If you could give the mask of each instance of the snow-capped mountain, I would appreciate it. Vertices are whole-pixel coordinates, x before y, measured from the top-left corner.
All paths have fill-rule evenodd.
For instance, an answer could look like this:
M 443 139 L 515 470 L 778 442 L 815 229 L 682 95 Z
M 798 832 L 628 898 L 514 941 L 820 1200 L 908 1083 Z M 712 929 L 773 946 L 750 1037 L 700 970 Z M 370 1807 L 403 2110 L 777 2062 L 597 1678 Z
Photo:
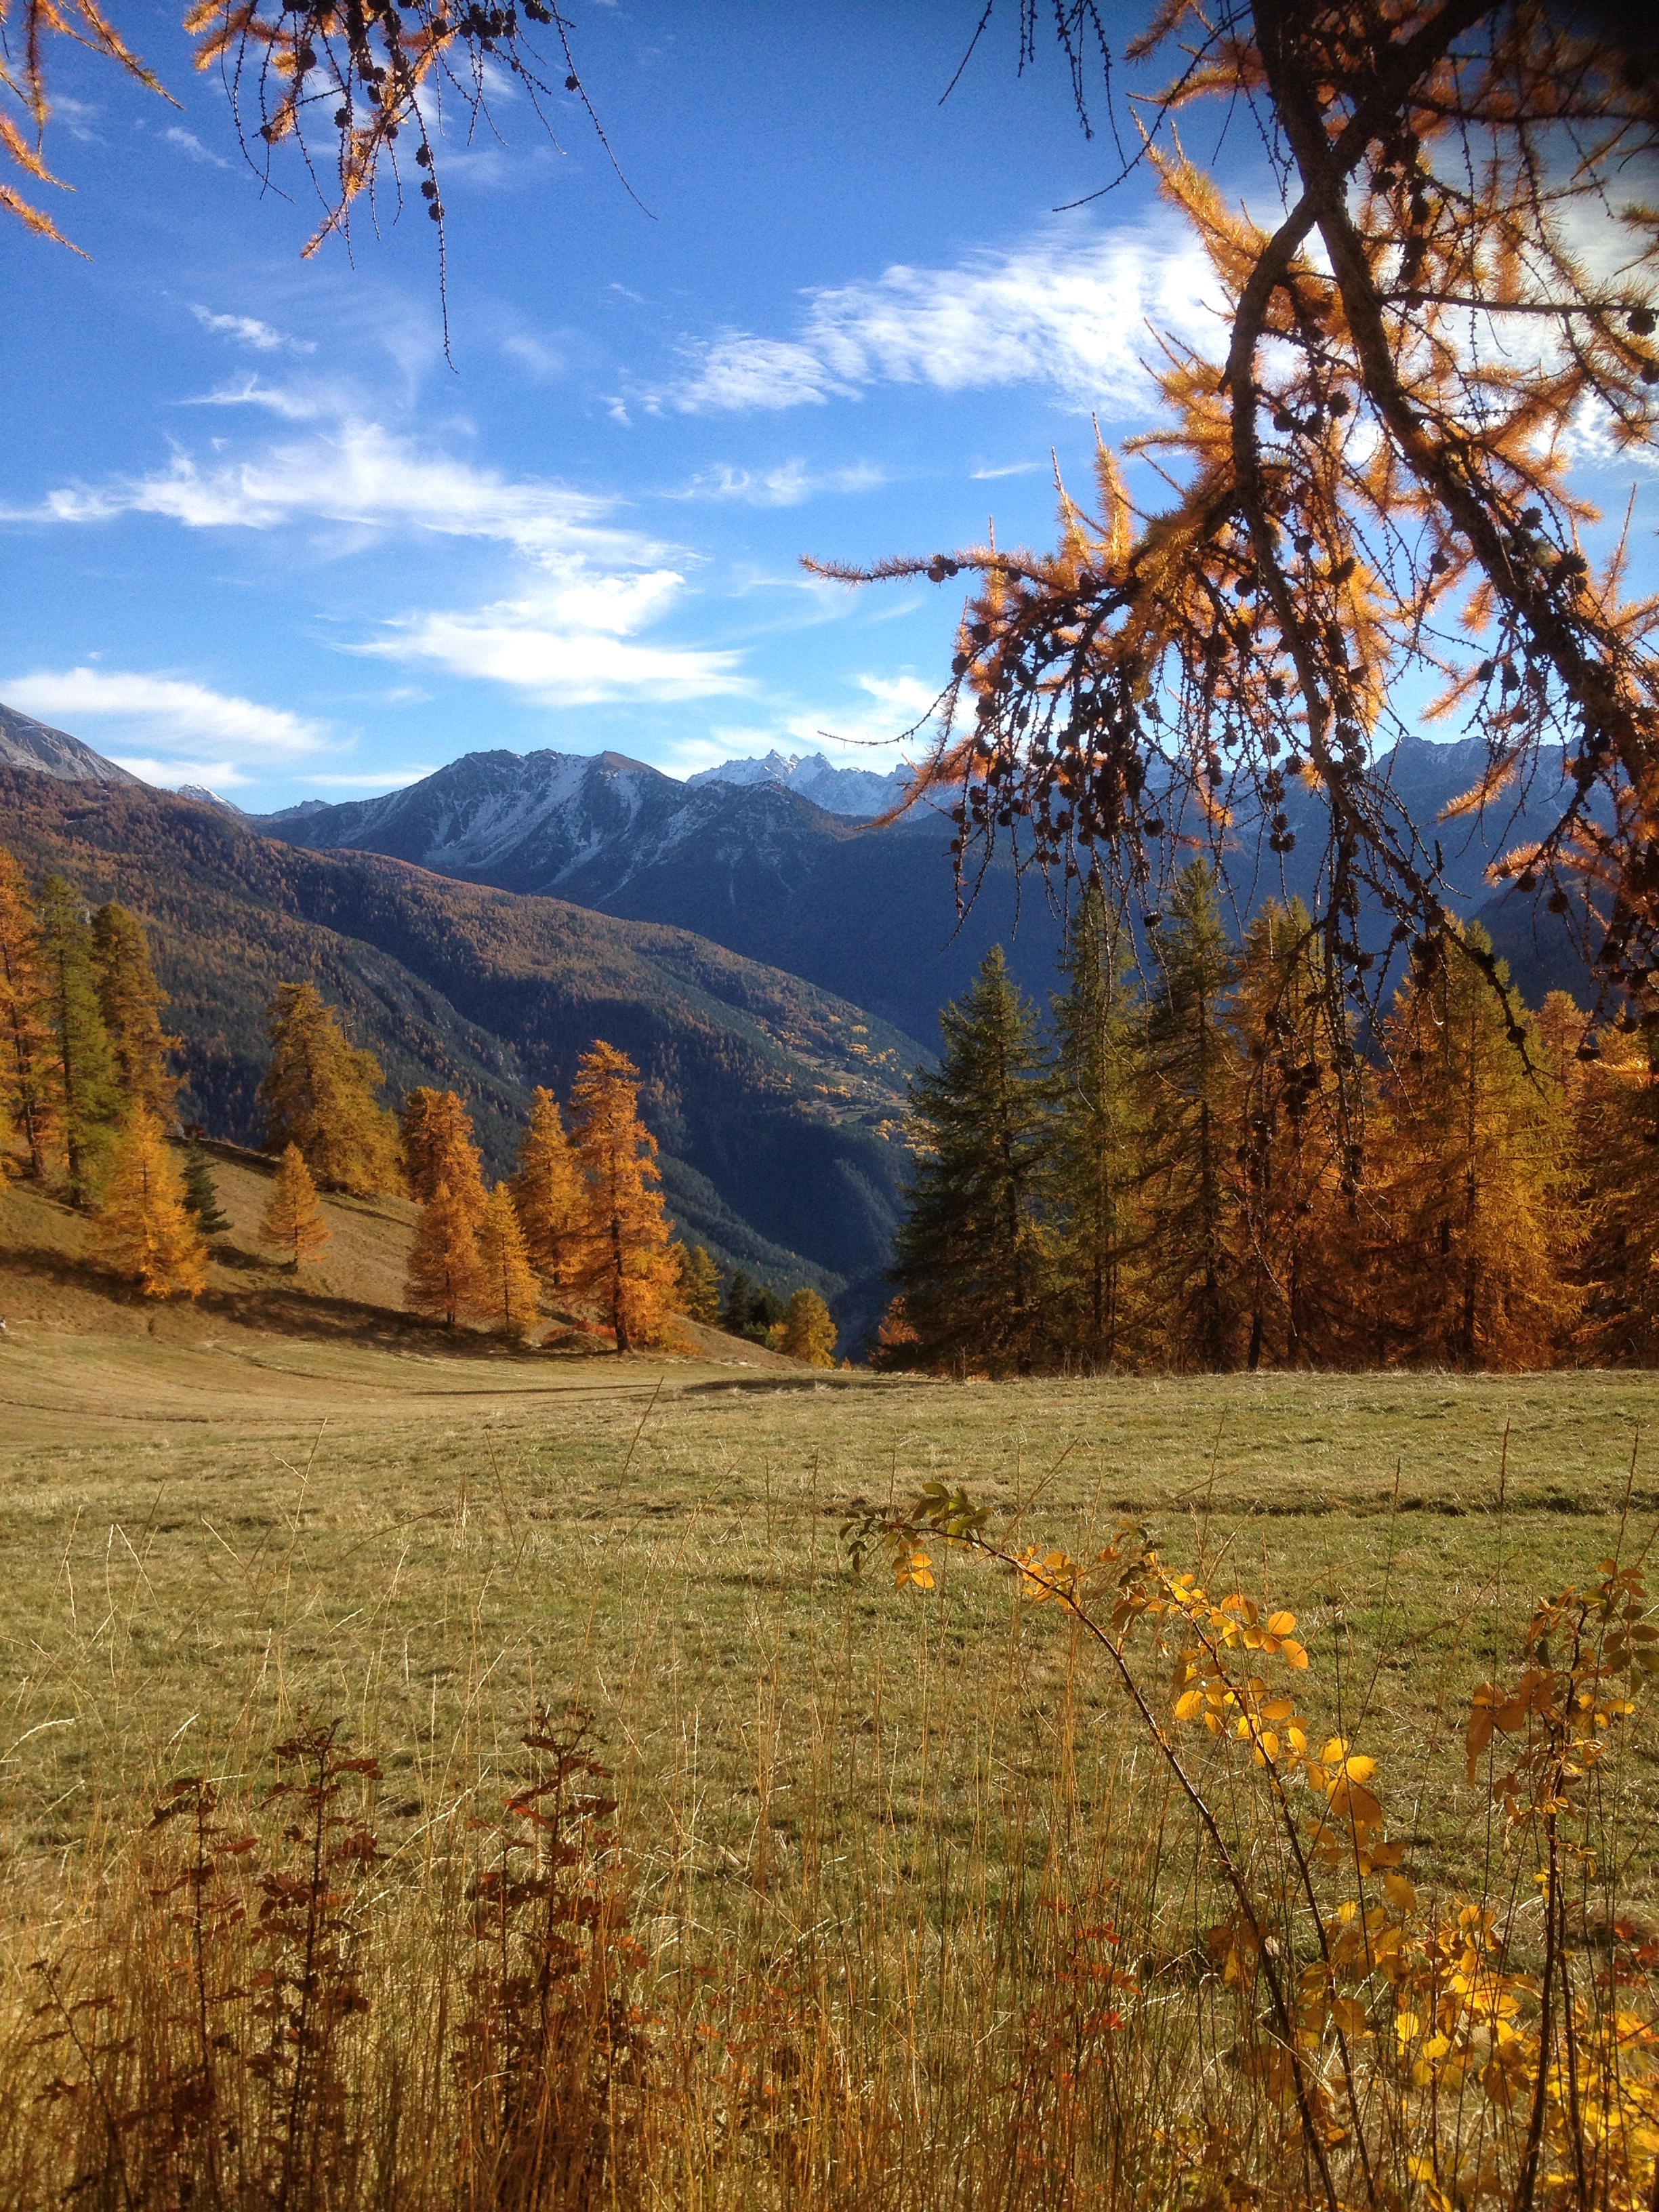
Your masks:
M 729 760 L 686 779 L 691 786 L 716 782 L 744 787 L 770 782 L 796 793 L 827 812 L 855 819 L 869 819 L 885 813 L 902 800 L 910 780 L 910 770 L 901 767 L 886 773 L 836 766 L 823 755 L 783 756 L 775 749 L 763 757 Z

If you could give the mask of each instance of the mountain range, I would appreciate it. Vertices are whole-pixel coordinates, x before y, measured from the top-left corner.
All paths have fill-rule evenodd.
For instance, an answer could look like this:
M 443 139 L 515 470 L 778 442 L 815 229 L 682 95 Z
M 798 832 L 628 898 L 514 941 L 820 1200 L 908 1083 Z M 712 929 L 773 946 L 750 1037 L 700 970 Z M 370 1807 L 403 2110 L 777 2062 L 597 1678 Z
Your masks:
M 264 1006 L 280 980 L 312 979 L 383 1062 L 393 1097 L 419 1081 L 452 1085 L 470 1099 L 487 1163 L 505 1172 L 533 1084 L 567 1090 L 578 1054 L 601 1035 L 635 1057 L 674 1218 L 728 1270 L 740 1266 L 782 1290 L 808 1281 L 830 1297 L 852 1342 L 876 1316 L 907 1160 L 902 1128 L 906 1078 L 934 1048 L 939 1007 L 963 991 L 992 944 L 1005 944 L 1017 979 L 1041 1006 L 1054 987 L 1063 926 L 1036 878 L 1018 876 L 1005 854 L 986 870 L 966 915 L 957 915 L 945 818 L 927 804 L 895 822 L 872 820 L 902 794 L 902 771 L 889 776 L 773 754 L 679 781 L 620 754 L 477 752 L 384 797 L 250 816 L 211 793 L 155 791 L 73 737 L 0 706 L 0 836 L 34 876 L 58 869 L 92 899 L 117 896 L 146 917 L 184 1050 L 187 1110 L 219 1136 L 257 1143 Z M 1446 877 L 1463 910 L 1485 922 L 1534 1004 L 1556 982 L 1583 992 L 1583 975 L 1562 929 L 1527 899 L 1492 897 L 1484 869 L 1552 797 L 1559 756 L 1543 763 L 1541 796 L 1444 831 Z M 1405 739 L 1388 763 L 1396 793 L 1415 820 L 1430 823 L 1480 773 L 1480 747 Z M 1271 891 L 1309 890 L 1318 849 L 1314 796 L 1291 785 L 1285 811 L 1302 835 L 1281 875 L 1258 877 L 1248 824 L 1237 835 L 1229 883 L 1242 913 Z

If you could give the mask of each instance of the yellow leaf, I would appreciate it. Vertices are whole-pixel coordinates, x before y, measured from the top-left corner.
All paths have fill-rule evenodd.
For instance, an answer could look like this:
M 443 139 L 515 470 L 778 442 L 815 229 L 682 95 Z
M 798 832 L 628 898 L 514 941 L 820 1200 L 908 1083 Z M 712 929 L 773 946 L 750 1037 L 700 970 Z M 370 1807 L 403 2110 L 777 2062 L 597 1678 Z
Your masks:
M 1301 1644 L 1293 1639 L 1285 1639 L 1281 1645 L 1281 1656 L 1293 1669 L 1305 1670 L 1309 1664 L 1308 1656 Z
M 1194 1718 L 1205 1704 L 1204 1692 L 1200 1690 L 1188 1690 L 1178 1699 L 1175 1707 L 1175 1717 L 1179 1722 Z
M 1417 2014 L 1409 2010 L 1397 2013 L 1395 2025 L 1396 2035 L 1402 2045 L 1413 2040 L 1421 2030 L 1422 2021 Z
M 1414 1887 L 1405 1875 L 1395 1873 L 1386 1873 L 1383 1877 L 1383 1885 L 1389 1899 L 1402 1911 L 1409 1912 L 1415 1909 L 1417 1899 Z
M 1358 1783 L 1368 1782 L 1376 1773 L 1377 1763 L 1375 1759 L 1366 1756 L 1355 1756 L 1345 1761 L 1345 1771 L 1349 1780 Z
M 1291 1635 L 1297 1626 L 1297 1616 L 1289 1611 L 1279 1611 L 1272 1614 L 1267 1625 L 1268 1632 L 1272 1635 L 1282 1638 Z
M 1347 1747 L 1345 1740 L 1339 1737 L 1334 1737 L 1328 1740 L 1321 1755 L 1321 1763 L 1328 1767 L 1340 1767 L 1346 1755 Z

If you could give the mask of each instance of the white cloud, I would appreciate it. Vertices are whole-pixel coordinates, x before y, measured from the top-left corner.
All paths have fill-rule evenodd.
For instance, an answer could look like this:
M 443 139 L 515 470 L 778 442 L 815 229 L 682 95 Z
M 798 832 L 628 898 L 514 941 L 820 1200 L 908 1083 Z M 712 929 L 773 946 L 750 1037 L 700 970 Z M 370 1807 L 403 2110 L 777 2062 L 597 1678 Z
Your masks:
M 799 506 L 818 491 L 854 492 L 879 486 L 888 481 L 883 470 L 873 465 L 862 463 L 814 474 L 802 460 L 795 459 L 768 471 L 755 471 L 727 466 L 694 476 L 684 490 L 668 496 L 686 499 L 732 500 L 762 507 Z
M 902 735 L 926 714 L 938 696 L 938 686 L 907 673 L 890 678 L 866 673 L 851 679 L 862 698 L 849 706 L 787 713 L 768 725 L 714 723 L 703 736 L 680 740 L 668 748 L 672 773 L 688 775 L 734 758 L 760 757 L 773 750 L 798 755 L 821 754 L 835 765 L 867 769 L 880 775 L 902 762 L 924 758 L 930 744 L 927 730 L 902 743 Z
M 492 603 L 471 608 L 428 608 L 384 623 L 380 633 L 344 649 L 434 666 L 470 679 L 487 678 L 556 707 L 631 698 L 672 702 L 745 690 L 735 652 L 651 645 L 640 636 L 685 595 L 685 578 L 659 544 L 609 521 L 612 502 L 540 480 L 506 478 L 354 417 L 241 459 L 203 461 L 180 450 L 167 470 L 98 485 L 59 487 L 32 516 L 82 526 L 128 514 L 155 514 L 191 528 L 271 528 L 320 520 L 406 538 L 412 532 L 490 541 L 508 550 L 516 574 L 507 592 Z M 240 403 L 266 399 L 263 388 L 225 396 Z
M 290 351 L 305 355 L 315 352 L 315 343 L 290 337 L 262 320 L 250 316 L 216 313 L 193 302 L 191 310 L 203 327 L 218 335 L 225 336 L 256 352 Z
M 225 168 L 230 165 L 227 160 L 209 149 L 191 131 L 177 125 L 169 127 L 161 134 L 164 142 L 173 146 L 193 161 Z
M 976 468 L 969 471 L 969 481 L 993 481 L 1035 472 L 1046 465 L 1039 461 L 1025 461 L 1000 466 L 986 466 Z
M 1197 244 L 1162 226 L 1104 233 L 1069 223 L 1011 253 L 979 253 L 953 269 L 894 267 L 873 282 L 812 292 L 801 331 L 790 340 L 730 332 L 696 350 L 694 374 L 679 387 L 653 394 L 650 404 L 690 413 L 776 409 L 853 396 L 875 383 L 929 385 L 944 392 L 1030 382 L 1055 387 L 1068 404 L 1116 415 L 1144 407 L 1152 390 L 1144 362 L 1156 353 L 1150 325 L 1196 342 L 1213 337 L 1218 325 L 1206 303 L 1215 293 L 1209 266 Z
M 267 529 L 299 520 L 319 520 L 381 529 L 410 529 L 503 542 L 532 560 L 550 561 L 602 553 L 638 559 L 641 541 L 601 526 L 609 502 L 542 480 L 511 480 L 397 436 L 374 422 L 347 418 L 306 440 L 270 447 L 256 457 L 204 465 L 181 449 L 167 470 L 95 485 L 58 488 L 26 518 L 88 524 L 130 513 L 161 515 L 192 528 L 233 527 Z M 269 404 L 276 397 L 263 387 L 222 398 Z
M 684 580 L 670 570 L 629 577 L 581 576 L 474 611 L 432 611 L 391 625 L 387 637 L 355 648 L 361 652 L 434 664 L 458 676 L 497 682 L 550 706 L 584 705 L 628 698 L 672 703 L 746 690 L 735 653 L 648 645 L 635 635 L 678 596 Z
M 39 671 L 0 681 L 0 694 L 27 714 L 82 735 L 87 723 L 113 723 L 127 740 L 152 749 L 167 766 L 149 758 L 132 770 L 155 781 L 204 781 L 232 776 L 250 762 L 283 761 L 316 752 L 330 739 L 327 724 L 183 679 L 82 666 L 61 672 Z M 204 763 L 199 752 L 206 747 L 223 750 L 228 758 Z

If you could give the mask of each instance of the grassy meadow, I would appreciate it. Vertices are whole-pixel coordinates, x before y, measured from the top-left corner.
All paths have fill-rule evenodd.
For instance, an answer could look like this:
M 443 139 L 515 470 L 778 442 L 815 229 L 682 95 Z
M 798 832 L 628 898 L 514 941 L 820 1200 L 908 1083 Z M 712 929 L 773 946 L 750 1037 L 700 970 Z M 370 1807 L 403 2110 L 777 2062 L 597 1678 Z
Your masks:
M 1380 1763 L 1376 1787 L 1424 1897 L 1505 1893 L 1524 1923 L 1532 1861 L 1504 1851 L 1486 1791 L 1464 1781 L 1462 1746 L 1472 1689 L 1516 1665 L 1532 1601 L 1645 1549 L 1659 1521 L 1659 1383 L 1644 1376 L 1247 1377 L 958 1386 L 744 1370 L 714 1361 L 494 1357 L 202 1327 L 188 1342 L 14 1328 L 0 1346 L 4 1670 L 5 2063 L 26 2092 L 0 2120 L 0 2171 L 15 2203 L 958 2203 L 1329 2202 L 1305 2125 L 1254 2096 L 1203 1931 L 1218 1918 L 1214 1866 L 1099 1653 L 1054 1607 L 1021 1602 L 1006 1575 L 936 1547 L 936 1589 L 897 1592 L 879 1555 L 854 1578 L 838 1534 L 850 1499 L 904 1501 L 928 1480 L 965 1483 L 998 1536 L 1085 1550 L 1145 1522 L 1168 1561 L 1295 1612 L 1312 1662 L 1297 1687 L 1312 1737 L 1339 1732 Z M 179 1778 L 205 1778 L 259 1844 L 243 1872 L 282 1858 L 279 1744 L 337 1720 L 342 1749 L 380 1761 L 329 1786 L 376 1850 L 337 1894 L 362 2015 L 293 2032 L 287 2163 L 240 2144 L 240 2181 L 201 2164 L 212 2124 L 176 2122 L 161 2149 L 130 2072 L 144 2036 L 70 2031 L 121 2014 L 127 1978 L 205 1972 L 203 1945 L 145 1938 L 173 1830 L 147 1826 Z M 583 2090 L 608 2115 L 605 2158 L 530 2166 L 501 2106 L 479 2150 L 465 2064 L 428 2046 L 447 2008 L 479 1992 L 480 1850 L 501 1850 L 501 1808 L 529 1775 L 528 1714 L 584 1711 L 616 1811 L 579 1816 L 569 1863 L 592 1887 L 569 1973 L 634 2023 Z M 1644 1729 L 1619 1768 L 1618 1908 L 1637 1935 L 1659 1928 L 1651 1739 Z M 1194 1754 L 1212 1803 L 1260 1857 L 1249 1776 L 1215 1745 Z M 353 2154 L 307 2196 L 291 2159 L 349 2110 Z M 1405 2130 L 1378 2124 L 1395 2202 L 1419 2195 Z M 264 2018 L 248 1981 L 215 1999 Z M 1145 1673 L 1167 1716 L 1168 1665 Z

